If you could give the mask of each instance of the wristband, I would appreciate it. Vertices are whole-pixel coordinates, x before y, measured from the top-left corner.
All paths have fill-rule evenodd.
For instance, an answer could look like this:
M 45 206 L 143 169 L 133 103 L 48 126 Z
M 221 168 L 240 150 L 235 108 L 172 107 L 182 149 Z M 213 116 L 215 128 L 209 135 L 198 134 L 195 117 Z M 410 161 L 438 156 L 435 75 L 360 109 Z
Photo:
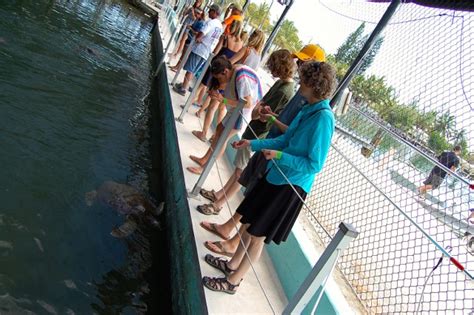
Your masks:
M 270 125 L 272 124 L 276 121 L 276 117 L 275 116 L 271 116 L 268 120 Z
M 284 152 L 280 151 L 276 151 L 276 156 L 274 157 L 278 160 L 280 160 L 282 156 L 282 153 Z
M 223 104 L 226 105 L 228 104 L 228 100 L 224 97 L 222 101 Z

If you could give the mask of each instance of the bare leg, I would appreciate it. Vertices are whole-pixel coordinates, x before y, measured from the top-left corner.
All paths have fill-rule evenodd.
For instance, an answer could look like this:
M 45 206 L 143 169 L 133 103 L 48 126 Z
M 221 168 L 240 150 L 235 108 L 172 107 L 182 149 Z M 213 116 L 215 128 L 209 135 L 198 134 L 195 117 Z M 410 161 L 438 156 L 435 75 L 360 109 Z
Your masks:
M 180 57 L 177 63 L 176 64 L 176 65 L 170 67 L 171 70 L 176 71 L 177 71 L 179 67 L 182 63 L 184 58 L 184 54 L 183 52 L 180 56 Z M 186 50 L 187 48 L 189 46 L 186 46 Z
M 238 247 L 240 243 L 240 235 L 242 235 L 246 228 L 242 225 L 239 230 L 239 233 L 235 233 L 233 237 L 228 240 L 224 240 L 220 241 L 220 245 L 225 252 L 231 253 L 235 252 Z M 221 225 L 215 225 L 215 229 L 217 230 L 219 234 L 225 236 L 229 236 L 233 232 L 235 228 L 235 224 L 238 224 L 241 218 L 241 214 L 235 213 L 232 218 L 225 223 Z M 200 224 L 206 224 L 208 225 L 212 223 L 207 222 L 203 222 Z M 208 246 L 214 246 L 210 240 Z
M 260 257 L 264 244 L 265 237 L 258 237 L 252 236 L 245 231 L 242 239 L 251 238 L 247 249 L 248 257 L 246 257 L 244 247 L 241 243 L 234 256 L 228 263 L 228 268 L 235 270 L 228 278 L 229 282 L 234 285 L 239 284 L 251 266 L 251 263 L 256 263 Z
M 209 107 L 208 107 L 203 125 L 202 134 L 205 137 L 207 137 L 207 134 L 211 124 L 214 117 L 215 112 L 219 103 L 218 101 L 210 99 Z M 208 97 L 209 99 L 211 98 L 209 97 Z
M 239 190 L 240 188 L 240 184 L 238 183 L 238 179 L 239 179 L 242 172 L 243 171 L 239 168 L 235 168 L 234 172 L 226 183 L 221 190 L 217 191 L 216 194 L 217 199 L 214 203 L 218 208 L 222 207 L 225 204 L 226 198 L 229 199 L 233 197 Z
M 202 105 L 200 109 L 196 112 L 196 116 L 200 117 L 203 112 L 209 107 L 211 100 L 211 98 L 207 96 Z M 205 137 L 206 136 L 202 134 L 202 131 L 199 132 Z
M 207 91 L 207 86 L 201 83 L 198 90 L 196 94 L 196 98 L 193 101 L 193 103 L 202 104 L 203 98 L 205 94 Z
M 179 44 L 178 49 L 176 53 L 176 55 L 180 54 L 183 50 L 184 46 L 188 36 L 184 35 L 183 36 Z
M 217 122 L 218 124 L 221 123 L 225 116 L 227 112 L 226 106 L 222 103 L 220 103 L 219 106 L 218 111 Z
M 432 189 L 432 185 L 424 185 L 420 187 L 419 186 L 418 190 L 420 194 L 421 195 L 425 195 L 427 191 Z
M 190 82 L 193 76 L 193 73 L 190 72 L 186 72 L 182 86 L 184 90 L 187 90 Z
M 186 40 L 188 36 L 186 33 L 185 31 L 179 40 L 179 44 L 174 48 L 176 48 L 172 55 L 173 58 L 177 56 L 182 50 L 184 46 Z
M 248 224 L 242 226 L 240 230 L 242 231 L 241 236 L 242 234 L 242 238 L 237 250 L 228 263 L 228 267 L 234 270 L 237 269 L 242 260 L 245 255 L 246 250 L 250 244 L 251 236 L 246 230 L 247 230 Z
M 200 174 L 202 171 L 204 166 L 208 161 L 217 145 L 217 143 L 222 134 L 224 127 L 222 124 L 219 124 L 216 129 L 216 135 L 215 139 L 211 143 L 211 145 L 203 157 L 200 158 L 192 155 L 190 157 L 194 162 L 200 165 L 200 167 L 187 167 L 187 170 L 195 174 Z M 232 129 L 231 131 L 224 141 L 227 144 L 230 138 L 234 136 L 239 130 Z M 223 154 L 227 146 L 223 145 L 217 153 L 216 159 L 219 159 Z

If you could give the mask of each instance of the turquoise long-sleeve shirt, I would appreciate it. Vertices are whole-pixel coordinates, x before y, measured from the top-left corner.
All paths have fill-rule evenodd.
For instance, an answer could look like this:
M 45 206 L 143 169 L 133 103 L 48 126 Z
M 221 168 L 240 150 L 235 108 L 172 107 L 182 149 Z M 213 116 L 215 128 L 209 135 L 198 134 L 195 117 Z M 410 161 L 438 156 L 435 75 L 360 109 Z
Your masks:
M 263 149 L 277 150 L 282 152 L 281 159 L 273 159 L 289 180 L 291 184 L 301 187 L 305 192 L 309 193 L 315 178 L 315 175 L 321 171 L 327 156 L 330 146 L 335 124 L 335 120 L 328 100 L 324 100 L 317 103 L 305 105 L 289 126 L 285 133 L 276 138 L 270 139 L 258 139 L 250 141 L 252 151 L 259 151 Z M 267 167 L 268 174 L 266 178 L 269 183 L 276 185 L 283 185 L 288 183 L 271 161 Z

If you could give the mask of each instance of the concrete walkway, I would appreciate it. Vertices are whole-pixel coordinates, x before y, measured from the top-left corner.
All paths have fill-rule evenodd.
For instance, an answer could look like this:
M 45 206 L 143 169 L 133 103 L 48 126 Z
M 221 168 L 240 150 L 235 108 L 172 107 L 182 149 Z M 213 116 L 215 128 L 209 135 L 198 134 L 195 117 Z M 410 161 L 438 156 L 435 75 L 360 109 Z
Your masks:
M 272 264 L 265 250 L 259 263 L 254 264 L 255 272 L 250 270 L 241 285 L 237 293 L 233 296 L 223 293 L 218 293 L 205 289 L 207 304 L 210 314 L 262 314 L 281 313 L 287 303 L 287 299 L 283 291 Z M 196 244 L 200 261 L 202 276 L 222 276 L 220 272 L 208 265 L 203 258 L 209 251 L 204 247 L 203 243 L 208 240 L 218 240 L 218 238 L 200 227 L 199 223 L 204 220 L 209 220 L 213 222 L 222 223 L 229 219 L 231 215 L 241 201 L 243 197 L 240 193 L 230 201 L 230 209 L 226 205 L 218 216 L 207 216 L 197 211 L 195 206 L 209 202 L 203 198 L 188 198 L 192 218 Z M 202 156 L 209 147 L 208 143 L 203 143 L 191 134 L 191 130 L 201 130 L 203 118 L 199 119 L 193 113 L 198 109 L 194 105 L 184 117 L 184 124 L 176 122 L 177 134 L 187 190 L 191 190 L 198 179 L 197 175 L 192 174 L 185 169 L 188 166 L 197 166 L 189 159 L 189 155 Z M 231 175 L 234 167 L 224 157 L 217 161 L 203 187 L 209 189 L 219 190 Z M 174 112 L 177 118 L 181 112 L 180 105 L 184 104 L 190 92 L 184 97 L 170 90 Z M 169 82 L 173 78 L 174 72 L 169 71 L 167 66 Z

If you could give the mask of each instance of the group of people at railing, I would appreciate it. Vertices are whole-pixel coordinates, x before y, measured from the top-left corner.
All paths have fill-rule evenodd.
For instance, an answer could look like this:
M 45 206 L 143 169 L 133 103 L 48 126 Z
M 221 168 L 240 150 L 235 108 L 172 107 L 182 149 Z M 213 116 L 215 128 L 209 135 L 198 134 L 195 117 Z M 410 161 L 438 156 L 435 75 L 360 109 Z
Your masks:
M 197 207 L 200 212 L 207 215 L 218 215 L 227 199 L 235 195 L 241 187 L 245 187 L 245 197 L 232 218 L 223 224 L 201 222 L 201 226 L 224 240 L 205 242 L 205 246 L 214 253 L 231 257 L 230 261 L 209 254 L 204 257 L 207 263 L 223 272 L 225 278 L 203 277 L 203 285 L 212 290 L 234 294 L 252 263 L 259 259 L 264 244 L 273 241 L 277 244 L 286 240 L 295 222 L 316 175 L 323 167 L 330 145 L 335 123 L 329 100 L 335 85 L 335 72 L 333 67 L 325 62 L 325 51 L 317 45 L 307 45 L 300 51 L 292 53 L 284 49 L 274 51 L 266 61 L 266 68 L 277 80 L 267 93 L 263 95 L 260 77 L 256 71 L 261 59 L 261 52 L 265 39 L 262 31 L 254 30 L 246 43 L 243 28 L 242 10 L 236 6 L 231 7 L 223 23 L 219 21 L 220 9 L 217 5 L 210 5 L 208 11 L 208 20 L 194 34 L 195 43 L 187 60 L 182 60 L 186 73 L 183 82 L 175 85 L 173 90 L 184 96 L 193 77 L 197 74 L 214 51 L 215 56 L 200 86 L 195 103 L 202 106 L 196 113 L 198 117 L 206 111 L 206 116 L 203 130 L 192 132 L 199 140 L 206 141 L 207 133 L 217 108 L 219 108 L 218 124 L 209 149 L 202 157 L 189 156 L 198 166 L 186 168 L 189 172 L 200 174 L 220 139 L 233 111 L 244 102 L 243 108 L 225 141 L 236 135 L 241 139 L 231 144 L 237 151 L 234 161 L 235 171 L 220 191 L 201 189 L 200 194 L 211 202 Z M 201 2 L 197 0 L 191 8 L 183 12 L 189 17 L 198 18 Z M 236 222 L 241 222 L 239 233 L 230 238 Z M 300 85 L 298 89 L 294 77 L 298 71 Z M 183 51 L 178 44 L 176 56 Z M 218 157 L 224 153 L 224 145 Z

